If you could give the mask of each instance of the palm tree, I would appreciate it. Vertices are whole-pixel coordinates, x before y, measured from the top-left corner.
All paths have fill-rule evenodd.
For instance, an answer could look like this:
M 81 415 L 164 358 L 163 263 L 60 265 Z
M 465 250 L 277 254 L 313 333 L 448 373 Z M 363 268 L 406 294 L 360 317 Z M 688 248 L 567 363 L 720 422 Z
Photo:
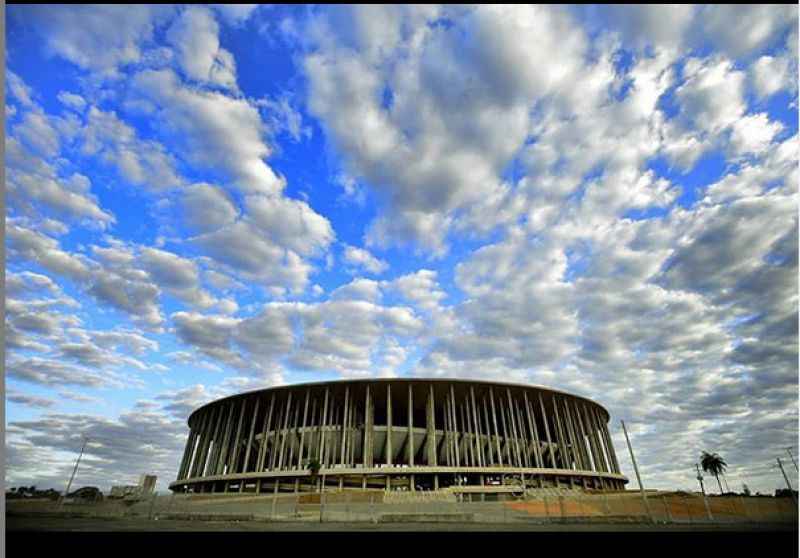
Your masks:
M 724 492 L 719 478 L 719 474 L 723 474 L 727 465 L 721 456 L 715 453 L 711 453 L 703 451 L 701 455 L 701 464 L 703 471 L 714 475 L 718 482 L 721 494 Z

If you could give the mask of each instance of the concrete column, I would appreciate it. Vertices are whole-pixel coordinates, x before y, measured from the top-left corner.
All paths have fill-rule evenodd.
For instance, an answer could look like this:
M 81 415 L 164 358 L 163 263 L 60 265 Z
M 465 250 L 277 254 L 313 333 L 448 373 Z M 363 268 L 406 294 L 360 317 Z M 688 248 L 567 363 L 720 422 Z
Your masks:
M 583 469 L 582 455 L 581 455 L 580 450 L 570 414 L 567 402 L 567 397 L 562 400 L 563 404 L 563 421 L 565 425 L 566 433 L 569 439 L 570 445 L 572 452 L 571 452 L 574 459 L 576 469 L 580 470 Z
M 408 437 L 407 441 L 408 453 L 408 462 L 409 466 L 414 466 L 414 452 L 413 425 L 413 394 L 412 385 L 410 382 L 408 385 Z M 413 480 L 412 482 L 412 491 L 413 489 Z
M 577 403 L 575 405 L 577 415 L 580 421 L 586 437 L 586 442 L 583 446 L 586 448 L 587 457 L 591 457 L 591 461 L 595 470 L 600 471 L 599 461 L 596 455 L 591 434 L 592 427 L 587 418 L 581 411 Z
M 326 390 L 326 401 L 327 405 L 324 405 L 323 412 L 323 421 L 321 433 L 321 456 L 320 461 L 323 468 L 327 468 L 327 462 L 328 452 L 330 445 L 330 441 L 329 436 L 331 420 L 333 415 L 333 404 L 332 397 L 329 390 Z
M 318 445 L 319 443 L 318 454 L 318 460 L 322 465 L 325 439 L 324 438 L 324 427 L 327 421 L 328 402 L 329 394 L 329 388 L 326 387 L 324 394 L 324 398 L 322 415 L 319 427 L 318 426 L 319 438 Z
M 564 467 L 571 469 L 571 459 L 564 436 L 564 434 L 560 418 L 560 414 L 558 410 L 557 399 L 554 393 L 551 397 L 553 407 L 556 436 L 562 457 Z
M 269 458 L 267 468 L 271 471 L 275 469 L 277 464 L 277 459 L 279 447 L 280 429 L 282 421 L 282 416 L 284 415 L 286 407 L 286 401 L 278 397 L 276 404 L 274 420 L 269 437 L 271 441 L 269 448 Z
M 309 439 L 308 448 L 308 459 L 312 461 L 318 453 L 318 447 L 319 427 L 317 413 L 317 396 L 312 396 L 311 401 L 311 415 L 308 428 L 308 435 Z M 312 493 L 314 489 L 312 485 Z
M 472 429 L 465 410 L 466 404 L 466 397 L 463 404 L 461 404 L 459 408 L 464 431 L 465 440 L 464 447 L 464 463 L 471 467 L 475 466 L 473 452 Z
M 280 448 L 278 454 L 278 461 L 277 466 L 278 470 L 282 470 L 284 461 L 284 453 L 286 441 L 288 435 L 289 419 L 291 413 L 292 397 L 293 393 L 291 389 L 288 390 L 287 401 L 284 414 L 283 427 L 281 430 L 281 437 Z
M 181 480 L 185 478 L 186 473 L 187 465 L 191 457 L 193 446 L 194 441 L 196 437 L 195 433 L 190 426 L 190 430 L 184 452 L 179 469 L 178 475 L 176 480 Z
M 609 461 L 606 456 L 606 449 L 602 439 L 600 425 L 596 419 L 596 416 L 588 406 L 587 408 L 587 414 L 591 423 L 592 423 L 594 436 L 598 447 L 602 467 L 605 472 L 610 472 L 610 468 Z
M 217 405 L 217 416 L 212 434 L 211 439 L 214 445 L 208 453 L 208 458 L 205 465 L 206 471 L 210 476 L 216 473 L 217 460 L 219 459 L 219 454 L 222 449 L 222 438 L 225 431 L 225 409 L 224 405 Z
M 393 427 L 392 417 L 391 384 L 387 384 L 387 430 L 386 449 L 387 457 L 386 461 L 387 465 L 391 466 L 393 462 L 392 432 L 392 425 Z M 390 487 L 390 479 L 387 475 L 387 487 Z
M 495 463 L 491 433 L 488 416 L 487 403 L 487 399 L 485 394 L 481 401 L 482 415 L 484 420 L 483 425 L 483 430 L 486 434 L 486 451 L 487 463 L 490 465 L 494 465 Z
M 426 421 L 427 437 L 427 465 L 432 466 L 436 466 L 437 464 L 436 448 L 437 449 L 435 434 L 435 409 L 433 384 L 429 384 L 429 390 Z
M 492 413 L 492 419 L 495 433 L 494 438 L 497 454 L 500 466 L 503 466 L 503 458 L 500 445 L 498 425 L 497 421 L 495 404 L 493 394 L 493 390 L 490 386 L 489 391 L 490 402 Z
M 271 425 L 271 420 L 275 403 L 275 393 L 273 393 L 271 399 L 268 411 L 265 415 L 263 424 L 262 425 L 262 436 L 258 456 L 256 471 L 260 472 L 263 471 L 265 457 L 267 449 L 268 435 Z M 258 488 L 257 492 L 260 492 L 260 481 L 257 487 Z
M 370 386 L 368 383 L 366 387 L 365 408 L 365 426 L 362 462 L 364 463 L 364 467 L 371 468 L 373 463 L 373 428 L 374 416 Z
M 540 468 L 543 467 L 541 456 L 541 450 L 539 442 L 538 430 L 536 424 L 535 415 L 532 410 L 530 403 L 527 397 L 527 392 L 523 391 L 523 400 L 525 407 L 530 432 L 532 433 L 534 446 L 534 458 L 536 467 Z
M 195 447 L 193 448 L 192 457 L 190 468 L 188 475 L 189 478 L 195 478 L 199 464 L 199 457 L 202 446 L 202 432 L 205 425 L 205 415 L 201 415 L 197 417 L 197 432 L 196 437 L 197 439 Z
M 601 472 L 604 470 L 604 466 L 596 438 L 593 426 L 590 421 L 585 405 L 579 406 L 579 408 L 582 412 L 582 416 L 589 431 L 589 437 L 590 447 L 596 471 Z
M 251 422 L 245 454 L 243 469 L 243 472 L 249 472 L 249 461 L 251 452 L 251 448 L 254 436 L 256 420 L 257 420 L 260 403 L 260 397 L 256 395 L 255 406 L 253 412 L 253 416 Z
M 598 423 L 600 424 L 602 433 L 603 433 L 607 442 L 607 447 L 609 452 L 609 456 L 613 465 L 613 471 L 618 474 L 620 473 L 620 470 L 613 445 L 607 425 L 605 421 L 600 417 L 598 417 Z
M 455 461 L 452 452 L 452 435 L 450 425 L 449 395 L 446 395 L 444 399 L 444 419 L 443 423 L 445 450 L 445 461 L 446 465 L 451 467 L 454 466 Z
M 541 392 L 539 392 L 538 397 L 542 414 L 545 431 L 545 439 L 546 439 L 550 455 L 551 467 L 554 468 L 556 467 L 554 454 L 554 450 L 550 434 L 548 417 L 545 409 Z
M 591 461 L 586 449 L 586 440 L 585 431 L 577 406 L 569 404 L 569 400 L 564 401 L 572 419 L 578 441 L 578 449 L 582 462 L 581 468 L 584 470 L 591 470 Z M 570 410 L 570 407 L 574 407 L 574 410 Z
M 310 398 L 310 389 L 306 388 L 301 431 L 300 432 L 300 437 L 298 454 L 297 467 L 300 470 L 304 469 L 303 458 L 305 450 L 305 438 L 307 423 Z
M 346 457 L 346 446 L 348 430 L 348 423 L 350 410 L 349 407 L 350 404 L 349 399 L 349 386 L 345 385 L 345 393 L 343 414 L 342 423 L 342 436 L 340 450 L 340 463 L 344 464 Z
M 207 458 L 207 454 L 211 439 L 210 432 L 216 407 L 212 407 L 211 409 L 206 409 L 203 414 L 204 415 L 203 428 L 201 435 L 201 443 L 198 454 L 196 476 L 200 477 L 204 476 Z
M 287 461 L 286 460 L 287 469 L 295 469 L 294 460 L 294 454 L 296 442 L 299 440 L 299 417 L 300 405 L 298 404 L 295 408 L 294 416 L 291 423 L 291 427 L 289 431 L 289 453 Z
M 606 434 L 605 426 L 598 413 L 597 409 L 593 405 L 590 410 L 590 411 L 597 429 L 598 435 L 603 443 L 604 451 L 604 456 L 606 459 L 607 467 L 610 472 L 616 472 L 616 469 L 612 453 L 612 448 L 609 440 Z
M 450 396 L 451 428 L 453 432 L 453 448 L 456 467 L 460 467 L 461 460 L 460 455 L 460 450 L 459 431 L 457 419 L 455 398 L 453 385 L 451 382 L 450 387 Z
M 354 466 L 354 448 L 356 440 L 355 427 L 354 427 L 356 419 L 357 410 L 355 402 L 355 397 L 351 397 L 349 402 L 348 423 L 347 428 L 348 432 L 345 451 L 347 464 L 351 467 Z
M 524 422 L 518 399 L 514 401 L 514 405 L 515 415 L 521 440 L 521 446 L 523 449 L 523 461 L 525 467 L 532 467 L 531 462 L 531 443 L 525 421 Z
M 228 406 L 228 412 L 223 435 L 221 439 L 220 452 L 217 457 L 216 470 L 216 475 L 221 475 L 225 470 L 225 466 L 228 448 L 229 446 L 229 440 L 233 426 L 234 406 L 232 400 Z
M 520 451 L 518 429 L 517 431 L 514 409 L 514 405 L 510 390 L 508 387 L 506 390 L 508 402 L 508 413 L 511 425 L 512 435 L 513 436 L 516 459 L 518 467 L 523 467 Z
M 475 436 L 477 455 L 477 459 L 479 466 L 483 467 L 486 466 L 483 454 L 483 447 L 479 417 L 476 406 L 473 386 L 470 386 L 470 399 L 473 423 L 474 425 L 473 431 Z
M 229 470 L 233 473 L 238 473 L 238 458 L 239 454 L 243 422 L 245 413 L 247 400 L 246 398 L 242 398 L 240 404 L 240 411 L 234 442 L 233 449 L 230 461 Z
M 505 455 L 508 465 L 514 467 L 514 461 L 511 450 L 511 437 L 506 418 L 506 414 L 505 403 L 502 397 L 499 398 L 499 408 L 501 421 L 501 425 L 503 429 L 503 446 L 505 449 Z

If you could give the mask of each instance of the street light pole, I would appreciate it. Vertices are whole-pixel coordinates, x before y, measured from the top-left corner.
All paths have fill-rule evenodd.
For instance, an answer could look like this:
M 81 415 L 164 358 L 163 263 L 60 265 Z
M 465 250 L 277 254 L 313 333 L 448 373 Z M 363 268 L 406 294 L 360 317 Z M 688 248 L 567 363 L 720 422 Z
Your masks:
M 713 520 L 713 519 L 707 498 L 704 488 L 703 479 L 702 475 L 700 471 L 699 464 L 696 463 L 697 479 L 699 482 L 701 487 L 701 491 L 703 496 L 704 503 L 709 520 Z
M 784 477 L 786 483 L 789 489 L 790 494 L 796 505 L 798 500 L 795 498 L 794 491 L 792 487 L 788 477 L 786 474 L 781 461 L 780 458 L 776 458 L 779 466 Z
M 81 458 L 85 448 L 88 438 L 84 434 L 83 439 L 83 443 L 78 457 L 71 476 L 68 482 L 65 493 L 60 502 L 60 505 L 63 504 L 63 499 L 68 496 L 70 488 L 76 474 L 79 464 Z
M 800 471 L 800 469 L 798 469 L 798 466 L 794 459 L 794 458 L 791 452 L 791 448 L 787 448 L 789 447 L 785 448 L 790 457 L 791 460 L 796 469 L 796 470 Z
M 646 494 L 644 490 L 633 451 L 624 422 L 621 419 L 621 423 L 631 458 L 633 466 L 637 479 L 644 504 L 646 510 L 651 522 L 654 522 L 650 509 Z

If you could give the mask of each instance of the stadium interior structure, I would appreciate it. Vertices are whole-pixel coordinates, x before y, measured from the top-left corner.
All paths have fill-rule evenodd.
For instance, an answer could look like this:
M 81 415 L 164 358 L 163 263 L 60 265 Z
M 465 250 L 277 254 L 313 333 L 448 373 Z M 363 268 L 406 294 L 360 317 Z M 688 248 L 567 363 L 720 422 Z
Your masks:
M 607 491 L 623 489 L 628 480 L 621 473 L 608 428 L 609 414 L 601 405 L 586 398 L 543 387 L 468 380 L 391 378 L 366 380 L 349 380 L 282 386 L 234 395 L 207 404 L 194 411 L 188 419 L 190 431 L 176 481 L 169 486 L 174 492 L 303 492 L 351 489 L 488 491 L 506 486 L 530 489 L 551 487 Z

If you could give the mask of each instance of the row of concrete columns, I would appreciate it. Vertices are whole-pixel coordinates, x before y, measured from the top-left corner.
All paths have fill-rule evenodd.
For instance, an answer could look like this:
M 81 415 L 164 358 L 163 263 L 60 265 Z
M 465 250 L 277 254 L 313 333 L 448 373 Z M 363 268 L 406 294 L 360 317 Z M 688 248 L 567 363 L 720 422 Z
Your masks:
M 330 386 L 268 391 L 225 400 L 205 408 L 191 417 L 190 430 L 177 479 L 263 471 L 307 469 L 309 460 L 317 460 L 324 469 L 335 465 L 370 468 L 380 465 L 551 468 L 619 473 L 619 467 L 606 423 L 597 406 L 582 399 L 562 394 L 492 385 L 476 395 L 475 386 L 458 386 L 458 397 L 455 384 L 410 383 L 401 386 L 407 399 L 407 425 L 396 425 L 393 415 L 392 385 L 387 383 L 380 394 L 381 383 L 368 384 L 360 391 L 350 384 L 334 391 Z M 376 447 L 375 405 L 377 400 L 385 410 L 385 432 L 382 447 Z M 415 425 L 415 396 L 425 395 L 418 408 L 424 408 L 424 424 Z M 394 447 L 397 432 L 403 433 L 400 447 Z

